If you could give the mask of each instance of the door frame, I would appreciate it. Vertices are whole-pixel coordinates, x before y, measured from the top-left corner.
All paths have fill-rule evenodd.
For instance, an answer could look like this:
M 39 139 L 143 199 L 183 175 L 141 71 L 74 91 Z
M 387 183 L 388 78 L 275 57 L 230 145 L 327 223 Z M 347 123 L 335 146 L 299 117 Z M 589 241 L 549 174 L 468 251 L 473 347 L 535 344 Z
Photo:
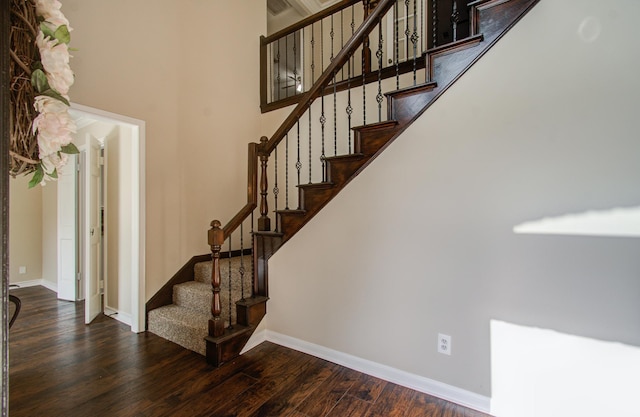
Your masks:
M 133 188 L 132 197 L 132 209 L 133 223 L 138 226 L 132 228 L 132 243 L 131 288 L 131 331 L 137 333 L 145 331 L 146 324 L 145 319 L 145 243 L 146 217 L 145 212 L 146 206 L 145 201 L 145 121 L 75 103 L 71 103 L 71 110 L 79 115 L 108 123 L 123 125 L 131 128 L 133 132 L 131 140 L 133 141 L 131 160 L 132 184 Z

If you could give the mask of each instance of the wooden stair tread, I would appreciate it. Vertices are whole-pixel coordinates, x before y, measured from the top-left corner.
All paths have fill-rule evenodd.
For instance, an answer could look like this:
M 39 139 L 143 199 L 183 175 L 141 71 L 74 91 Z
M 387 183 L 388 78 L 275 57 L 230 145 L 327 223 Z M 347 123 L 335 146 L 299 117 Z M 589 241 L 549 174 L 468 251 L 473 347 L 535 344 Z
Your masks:
M 281 210 L 277 210 L 274 212 L 281 214 L 301 215 L 305 215 L 307 212 L 307 210 L 299 209 L 279 209 Z
M 222 343 L 233 339 L 239 335 L 245 334 L 248 332 L 253 332 L 255 326 L 246 326 L 235 324 L 232 329 L 226 328 L 224 334 L 218 337 L 209 336 L 204 337 L 206 341 L 218 343 Z
M 437 82 L 428 82 L 412 86 L 407 87 L 400 89 L 391 91 L 384 94 L 387 97 L 395 97 L 412 94 L 425 92 L 430 91 L 437 87 Z
M 314 183 L 304 184 L 297 185 L 298 188 L 309 189 L 327 189 L 331 188 L 336 185 L 332 182 L 322 182 L 318 183 Z
M 279 238 L 283 237 L 284 234 L 279 232 L 271 231 L 254 231 L 253 234 L 265 237 L 270 237 Z
M 361 159 L 365 157 L 365 155 L 361 153 L 354 153 L 352 154 L 347 154 L 343 155 L 331 156 L 325 158 L 326 161 L 337 161 L 346 160 L 344 161 L 353 160 L 357 160 Z
M 394 120 L 389 120 L 387 121 L 383 121 L 360 126 L 352 127 L 352 130 L 360 132 L 370 130 L 382 130 L 391 129 L 395 128 L 398 124 L 398 122 Z
M 269 300 L 269 297 L 263 296 L 253 296 L 255 297 L 250 297 L 243 299 L 245 300 L 240 300 L 236 302 L 236 305 L 251 306 L 261 303 L 263 303 Z
M 474 46 L 479 43 L 483 41 L 484 37 L 482 34 L 477 34 L 460 40 L 443 45 L 427 50 L 424 54 L 428 56 L 440 55 L 448 53 L 451 53 Z

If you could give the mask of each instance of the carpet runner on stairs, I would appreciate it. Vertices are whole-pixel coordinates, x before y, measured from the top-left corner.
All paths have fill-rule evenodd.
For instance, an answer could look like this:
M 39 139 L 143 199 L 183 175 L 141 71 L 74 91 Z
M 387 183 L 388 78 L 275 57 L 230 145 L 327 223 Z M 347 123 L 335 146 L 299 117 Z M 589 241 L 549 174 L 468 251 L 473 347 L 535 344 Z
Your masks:
M 211 310 L 212 290 L 211 283 L 212 261 L 197 263 L 194 268 L 194 280 L 173 286 L 173 304 L 165 306 L 149 311 L 148 316 L 148 331 L 204 356 L 206 347 L 204 339 L 208 334 L 208 322 L 211 317 Z M 245 256 L 243 261 L 238 257 L 220 260 L 220 269 L 222 278 L 220 295 L 222 311 L 222 316 L 225 320 L 225 326 L 228 326 L 229 316 L 229 271 L 231 271 L 231 300 L 238 300 L 242 297 L 241 278 L 241 261 L 244 265 L 244 296 L 248 298 L 251 294 L 251 256 Z M 236 321 L 236 313 L 235 304 L 231 305 L 231 321 L 234 325 Z

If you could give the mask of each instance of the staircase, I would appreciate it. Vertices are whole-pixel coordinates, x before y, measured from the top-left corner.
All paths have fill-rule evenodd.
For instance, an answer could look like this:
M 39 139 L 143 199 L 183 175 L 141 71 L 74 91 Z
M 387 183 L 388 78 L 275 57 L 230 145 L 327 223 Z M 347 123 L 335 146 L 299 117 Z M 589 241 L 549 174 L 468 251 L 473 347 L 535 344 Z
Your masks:
M 390 67 L 383 66 L 382 27 L 388 13 L 398 16 L 399 8 L 405 4 L 408 16 L 410 2 L 390 0 L 365 1 L 364 21 L 331 61 L 306 92 L 269 103 L 265 92 L 267 68 L 262 71 L 263 90 L 261 97 L 263 109 L 271 109 L 297 102 L 297 106 L 270 139 L 263 137 L 260 143 L 249 143 L 248 162 L 247 204 L 224 226 L 214 219 L 208 235 L 212 256 L 193 257 L 147 304 L 149 330 L 205 356 L 216 367 L 237 357 L 265 313 L 268 296 L 268 261 L 273 253 L 296 233 L 393 141 L 536 4 L 538 0 L 479 0 L 468 4 L 469 36 L 427 50 L 401 62 L 398 51 L 399 28 L 395 28 L 396 51 Z M 336 106 L 339 91 L 349 96 L 347 115 L 350 130 L 348 151 L 338 155 Z M 304 31 L 304 25 L 300 24 L 261 40 L 264 65 L 278 44 L 275 63 L 280 57 L 281 39 L 296 39 L 296 31 Z M 362 86 L 363 119 L 378 115 L 378 121 L 351 128 L 351 89 Z M 327 144 L 327 148 L 335 148 L 333 157 L 325 155 L 326 125 L 325 98 L 329 102 L 333 101 L 335 144 Z M 360 2 L 345 0 L 315 19 L 311 18 L 302 23 L 311 26 L 311 49 L 316 45 L 313 40 L 314 22 L 320 22 L 337 13 Z M 319 117 L 322 148 L 316 167 L 312 168 L 312 122 Z M 386 120 L 382 118 L 382 79 L 396 76 L 396 87 L 386 93 Z M 372 68 L 370 38 L 377 30 L 380 40 L 375 54 L 379 62 L 378 69 Z M 301 154 L 309 151 L 308 182 L 301 180 Z M 308 148 L 301 152 L 300 125 L 308 119 Z M 278 200 L 284 176 L 286 199 L 284 210 L 278 207 Z M 362 70 L 358 73 L 352 72 L 356 52 L 362 57 Z M 366 110 L 367 94 L 375 96 L 378 108 Z M 297 190 L 297 201 L 289 207 L 289 189 Z M 269 213 L 269 206 L 275 206 L 274 231 Z M 269 177 L 274 183 L 273 192 L 269 194 Z M 453 32 L 456 33 L 454 16 L 457 5 L 454 0 Z M 232 235 L 235 243 L 235 255 L 251 254 L 233 257 Z M 251 241 L 251 249 L 244 248 L 244 240 Z M 290 185 L 290 178 L 297 175 L 297 183 Z M 312 169 L 320 181 L 312 182 Z M 413 1 L 414 15 L 418 12 L 417 1 Z M 297 142 L 297 149 L 290 149 L 290 142 Z M 221 252 L 226 243 L 230 249 L 227 253 Z M 433 22 L 433 35 L 439 30 Z M 269 175 L 269 160 L 274 164 Z M 289 159 L 290 154 L 295 154 L 297 159 Z M 235 300 L 235 309 L 228 303 Z M 342 80 L 336 79 L 341 72 Z M 348 65 L 346 80 L 344 74 Z

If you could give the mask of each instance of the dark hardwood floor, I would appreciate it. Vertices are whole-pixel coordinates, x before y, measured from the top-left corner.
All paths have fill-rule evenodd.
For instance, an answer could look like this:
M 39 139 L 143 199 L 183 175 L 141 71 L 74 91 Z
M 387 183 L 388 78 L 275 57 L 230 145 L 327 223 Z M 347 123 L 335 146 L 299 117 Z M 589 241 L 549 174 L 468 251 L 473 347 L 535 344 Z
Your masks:
M 453 404 L 272 343 L 266 342 L 218 370 L 206 364 L 204 358 L 152 334 L 133 334 L 126 325 L 101 315 L 89 327 L 83 324 L 83 304 L 58 301 L 54 293 L 40 286 L 10 290 L 21 299 L 23 308 L 10 333 L 10 416 L 90 416 L 289 416 L 293 417 L 340 416 L 404 416 L 480 417 L 486 415 Z

